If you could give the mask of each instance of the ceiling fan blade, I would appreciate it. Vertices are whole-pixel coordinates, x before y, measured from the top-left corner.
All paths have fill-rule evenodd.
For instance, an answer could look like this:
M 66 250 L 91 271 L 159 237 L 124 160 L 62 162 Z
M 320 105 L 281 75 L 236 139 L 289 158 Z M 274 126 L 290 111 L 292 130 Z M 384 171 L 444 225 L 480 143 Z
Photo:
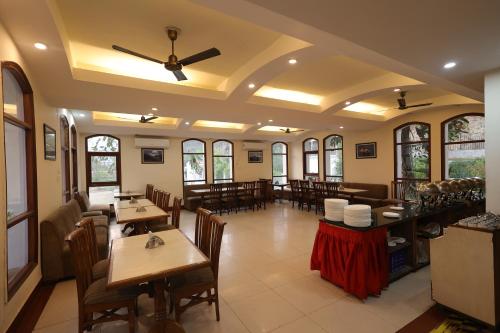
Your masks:
M 112 48 L 118 51 L 122 52 L 138 57 L 151 61 L 161 64 L 164 64 L 164 62 L 160 60 L 144 55 L 128 49 L 122 47 L 117 45 L 112 45 Z
M 188 57 L 183 59 L 177 62 L 185 66 L 198 62 L 217 56 L 218 56 L 222 53 L 216 48 L 213 48 L 206 50 Z
M 288 130 L 280 128 L 279 130 L 285 132 Z
M 179 81 L 187 80 L 187 78 L 181 70 L 175 70 L 177 71 L 172 71 L 173 75 L 174 74 L 178 81 Z
M 421 107 L 432 105 L 434 103 L 426 103 L 422 104 L 419 104 L 407 106 L 406 108 L 410 108 Z
M 143 123 L 144 122 L 146 123 L 152 121 L 150 120 L 154 120 L 158 118 L 157 116 L 150 116 L 152 117 L 144 118 L 144 119 Z
M 303 129 L 299 129 L 297 130 L 289 131 L 292 133 L 301 132 L 305 131 Z

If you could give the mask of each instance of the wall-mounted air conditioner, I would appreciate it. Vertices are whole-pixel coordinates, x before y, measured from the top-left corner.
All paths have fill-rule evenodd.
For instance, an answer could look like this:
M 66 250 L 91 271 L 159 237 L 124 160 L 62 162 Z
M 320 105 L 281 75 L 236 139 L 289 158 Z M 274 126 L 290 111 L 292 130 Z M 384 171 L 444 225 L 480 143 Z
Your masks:
M 152 136 L 148 136 L 136 135 L 134 138 L 135 147 L 138 148 L 163 148 L 168 149 L 170 145 L 170 140 L 166 137 Z
M 266 148 L 266 147 L 265 143 L 260 142 L 245 141 L 242 145 L 242 149 L 245 150 L 251 151 L 256 150 L 265 150 Z

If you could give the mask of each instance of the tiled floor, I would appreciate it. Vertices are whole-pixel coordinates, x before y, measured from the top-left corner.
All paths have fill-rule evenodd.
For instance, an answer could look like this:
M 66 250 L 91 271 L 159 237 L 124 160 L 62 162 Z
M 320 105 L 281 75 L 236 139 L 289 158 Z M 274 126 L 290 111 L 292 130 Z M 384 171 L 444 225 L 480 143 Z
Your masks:
M 202 332 L 207 333 L 261 333 L 265 332 L 282 333 L 369 332 L 393 333 L 431 307 L 429 269 L 423 269 L 394 283 L 379 297 L 372 297 L 363 302 L 346 294 L 340 289 L 321 279 L 317 272 L 309 271 L 309 258 L 317 226 L 318 215 L 290 208 L 287 203 L 271 205 L 264 211 L 232 214 L 223 218 L 228 222 L 224 234 L 220 262 L 221 322 L 216 321 L 213 306 L 202 304 L 188 310 L 181 318 L 183 326 L 188 333 Z M 77 331 L 77 306 L 75 281 L 59 282 L 36 326 L 35 332 L 67 333 Z M 153 310 L 153 300 L 142 294 L 139 304 L 140 317 L 138 321 L 138 332 L 147 332 Z M 117 322 L 96 327 L 93 331 L 103 333 L 128 332 L 126 323 Z M 192 237 L 194 229 L 194 213 L 183 212 L 181 218 L 181 229 Z M 118 226 L 113 226 L 112 235 L 120 237 Z

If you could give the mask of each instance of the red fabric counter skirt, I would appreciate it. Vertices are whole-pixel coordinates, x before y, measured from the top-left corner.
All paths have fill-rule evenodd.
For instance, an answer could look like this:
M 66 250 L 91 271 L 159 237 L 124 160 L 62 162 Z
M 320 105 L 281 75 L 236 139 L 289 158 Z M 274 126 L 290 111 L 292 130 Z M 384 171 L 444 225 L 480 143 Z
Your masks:
M 361 299 L 365 299 L 369 295 L 379 295 L 388 284 L 389 266 L 386 239 L 387 228 L 379 228 L 367 231 L 356 231 L 320 222 L 315 241 L 311 258 L 311 269 L 320 271 L 322 277 Z

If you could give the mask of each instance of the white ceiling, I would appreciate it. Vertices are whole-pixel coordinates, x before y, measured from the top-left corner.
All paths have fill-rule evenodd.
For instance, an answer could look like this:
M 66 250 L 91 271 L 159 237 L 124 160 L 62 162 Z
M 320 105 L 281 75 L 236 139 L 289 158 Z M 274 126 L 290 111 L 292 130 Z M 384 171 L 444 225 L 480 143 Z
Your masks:
M 355 1 L 359 7 L 378 15 L 378 24 L 367 13 L 355 11 L 356 15 L 345 15 L 351 9 L 351 3 L 319 2 L 302 13 L 302 3 L 290 0 L 288 8 L 278 1 L 207 0 L 199 1 L 164 0 L 124 1 L 30 0 L 14 1 L 0 0 L 0 21 L 9 31 L 29 65 L 41 93 L 50 105 L 74 110 L 87 116 L 78 119 L 79 129 L 84 132 L 99 132 L 204 137 L 221 137 L 221 130 L 199 132 L 184 123 L 199 120 L 227 121 L 247 124 L 241 133 L 226 133 L 223 137 L 250 139 L 291 140 L 296 137 L 262 133 L 257 123 L 268 124 L 268 119 L 273 119 L 272 125 L 317 130 L 337 129 L 342 125 L 347 130 L 366 130 L 380 126 L 382 122 L 402 114 L 396 112 L 387 117 L 376 117 L 342 111 L 345 101 L 376 101 L 384 105 L 394 98 L 392 90 L 399 87 L 409 91 L 409 102 L 438 98 L 433 107 L 461 104 L 478 104 L 482 97 L 482 88 L 460 78 L 473 56 L 466 62 L 456 58 L 458 65 L 455 72 L 443 72 L 440 52 L 447 51 L 434 47 L 440 41 L 420 26 L 401 25 L 409 32 L 393 31 L 391 43 L 382 36 L 395 23 L 389 22 L 394 10 L 391 1 L 378 5 L 388 10 L 381 11 L 362 1 Z M 192 66 L 191 79 L 183 84 L 132 75 L 81 64 L 110 56 L 111 61 L 122 61 L 124 56 L 108 48 L 113 43 L 162 59 L 168 54 L 168 40 L 162 29 L 169 24 L 180 26 L 183 30 L 176 46 L 176 53 L 181 57 L 215 46 L 221 49 L 223 55 Z M 91 111 L 145 114 L 150 113 L 153 106 L 158 108 L 155 114 L 179 119 L 177 129 L 153 129 L 135 124 L 128 126 L 102 126 L 92 122 Z M 320 105 L 309 105 L 276 99 L 251 96 L 263 86 L 267 86 L 317 95 L 322 99 Z M 402 57 L 392 58 L 389 45 L 396 41 Z M 37 41 L 47 42 L 49 49 L 44 52 L 33 49 L 33 43 Z M 415 43 L 432 52 L 414 51 L 413 58 L 407 56 L 407 48 L 415 48 Z M 416 60 L 429 64 L 433 62 L 440 68 L 431 71 Z M 350 17 L 351 40 L 346 40 L 348 25 L 345 17 Z M 345 18 L 329 25 L 342 11 Z M 373 47 L 363 39 L 381 41 Z M 298 64 L 288 65 L 289 58 L 297 58 Z M 138 59 L 124 55 L 134 66 Z M 493 60 L 489 59 L 482 66 L 492 66 Z M 255 83 L 255 90 L 248 89 L 248 83 Z M 365 30 L 364 39 L 355 34 Z M 477 59 L 483 59 L 482 52 L 477 51 Z M 159 73 L 168 73 L 158 64 Z M 411 35 L 415 42 L 405 44 Z M 403 12 L 411 5 L 404 3 Z M 447 30 L 435 34 L 442 37 Z M 318 22 L 308 20 L 318 17 Z M 439 23 L 434 29 L 443 28 Z

